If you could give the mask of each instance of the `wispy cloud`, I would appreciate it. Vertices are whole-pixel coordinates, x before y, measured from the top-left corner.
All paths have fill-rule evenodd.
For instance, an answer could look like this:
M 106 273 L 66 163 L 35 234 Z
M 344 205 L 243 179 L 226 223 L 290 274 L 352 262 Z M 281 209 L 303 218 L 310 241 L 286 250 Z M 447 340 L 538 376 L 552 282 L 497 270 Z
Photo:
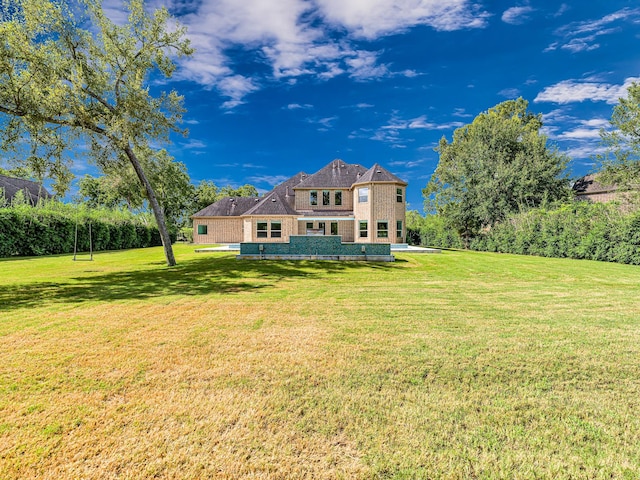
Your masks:
M 293 103 L 288 105 L 282 108 L 292 110 L 297 110 L 304 109 L 302 110 L 312 109 L 314 105 L 308 104 L 303 104 Z
M 627 78 L 623 85 L 617 85 L 601 82 L 588 81 L 566 80 L 560 82 L 554 85 L 547 87 L 536 96 L 533 102 L 548 102 L 562 104 L 587 101 L 603 101 L 609 104 L 613 104 L 617 103 L 618 99 L 626 96 L 626 92 L 631 83 L 639 81 L 640 78 Z
M 181 61 L 181 67 L 175 74 L 176 78 L 196 82 L 207 88 L 215 89 L 226 99 L 221 108 L 233 109 L 245 103 L 248 96 L 275 81 L 295 82 L 298 77 L 308 76 L 323 81 L 341 75 L 348 75 L 358 81 L 366 81 L 392 75 L 417 76 L 418 72 L 411 70 L 392 72 L 389 66 L 379 61 L 380 52 L 362 48 L 360 40 L 373 40 L 389 35 L 401 33 L 417 26 L 426 26 L 439 31 L 450 31 L 486 27 L 489 14 L 474 0 L 399 0 L 392 2 L 384 0 L 150 0 L 149 7 L 166 6 L 188 29 L 188 34 L 196 51 L 194 57 Z M 270 68 L 270 74 L 240 73 L 248 71 L 257 72 L 261 69 L 244 70 L 228 52 L 240 48 L 245 52 L 241 61 L 250 64 L 267 64 Z M 105 6 L 114 10 L 113 16 L 122 15 L 122 0 L 105 0 Z
M 530 18 L 531 13 L 532 13 L 536 10 L 529 6 L 519 6 L 517 7 L 512 7 L 504 11 L 501 18 L 503 22 L 514 25 L 520 25 L 526 23 Z
M 598 19 L 581 22 L 572 22 L 556 30 L 555 34 L 563 39 L 561 41 L 553 42 L 543 51 L 547 52 L 559 49 L 563 49 L 575 53 L 594 50 L 601 46 L 597 41 L 600 36 L 610 35 L 619 31 L 619 24 L 626 22 L 633 22 L 637 23 L 640 18 L 640 8 L 624 8 Z
M 280 175 L 258 175 L 252 176 L 247 177 L 247 181 L 251 183 L 266 184 L 271 186 L 275 186 L 285 181 L 290 178 L 288 176 Z

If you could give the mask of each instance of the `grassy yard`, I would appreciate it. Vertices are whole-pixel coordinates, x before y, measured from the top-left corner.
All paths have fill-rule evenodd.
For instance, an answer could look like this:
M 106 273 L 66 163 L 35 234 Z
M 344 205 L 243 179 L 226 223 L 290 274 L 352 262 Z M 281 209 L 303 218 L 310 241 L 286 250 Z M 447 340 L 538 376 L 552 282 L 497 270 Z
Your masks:
M 94 262 L 72 261 L 70 256 L 0 260 L 0 478 L 227 478 L 232 479 L 333 478 L 630 478 L 640 478 L 640 268 L 624 265 L 467 252 L 444 252 L 440 255 L 399 254 L 394 264 L 318 262 L 239 262 L 230 254 L 195 254 L 191 246 L 177 245 L 178 268 L 165 268 L 160 248 L 96 254 Z

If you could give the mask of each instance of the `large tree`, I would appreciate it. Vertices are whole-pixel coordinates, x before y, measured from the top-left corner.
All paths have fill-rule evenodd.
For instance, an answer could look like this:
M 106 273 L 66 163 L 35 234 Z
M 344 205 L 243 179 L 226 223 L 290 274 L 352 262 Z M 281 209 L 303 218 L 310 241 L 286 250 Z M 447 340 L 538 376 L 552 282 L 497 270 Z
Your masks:
M 616 183 L 622 188 L 636 188 L 640 183 L 640 84 L 634 82 L 627 88 L 627 96 L 619 99 L 619 104 L 615 106 L 610 123 L 613 130 L 601 130 L 601 137 L 607 151 L 603 159 L 603 169 L 599 179 L 606 183 Z
M 175 68 L 172 55 L 190 55 L 192 50 L 184 36 L 186 30 L 173 24 L 166 9 L 157 10 L 150 14 L 144 10 L 144 0 L 131 0 L 126 4 L 129 12 L 128 21 L 123 25 L 117 25 L 104 14 L 100 0 L 2 0 L 0 11 L 0 112 L 5 114 L 0 147 L 7 151 L 26 140 L 30 145 L 32 155 L 45 160 L 55 167 L 48 171 L 66 170 L 64 152 L 77 141 L 84 139 L 90 146 L 90 153 L 97 166 L 103 169 L 132 168 L 144 190 L 158 224 L 168 265 L 176 265 L 163 211 L 144 167 L 153 163 L 158 156 L 150 146 L 158 141 L 166 141 L 171 131 L 181 132 L 178 126 L 183 110 L 181 97 L 174 91 L 154 97 L 149 90 L 149 77 L 156 72 L 170 78 Z
M 528 112 L 528 102 L 520 98 L 501 103 L 476 117 L 473 122 L 455 131 L 451 143 L 443 137 L 436 150 L 440 155 L 439 164 L 423 192 L 426 211 L 436 210 L 457 230 L 466 242 L 481 230 L 505 219 L 508 214 L 526 208 L 536 207 L 545 201 L 553 201 L 567 194 L 567 182 L 564 172 L 568 159 L 548 144 L 547 139 L 541 132 L 542 124 L 541 115 Z

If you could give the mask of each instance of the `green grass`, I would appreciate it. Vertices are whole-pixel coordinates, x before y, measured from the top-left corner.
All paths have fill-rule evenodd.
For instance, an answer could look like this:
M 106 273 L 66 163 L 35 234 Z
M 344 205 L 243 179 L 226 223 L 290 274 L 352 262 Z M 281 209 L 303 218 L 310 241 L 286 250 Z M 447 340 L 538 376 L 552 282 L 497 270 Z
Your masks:
M 595 262 L 451 251 L 436 255 L 399 254 L 397 262 L 390 264 L 236 261 L 232 254 L 194 254 L 192 246 L 176 245 L 179 267 L 166 269 L 160 248 L 96 254 L 94 262 L 73 262 L 70 256 L 0 260 L 0 478 L 585 478 L 639 478 L 640 467 L 640 268 Z

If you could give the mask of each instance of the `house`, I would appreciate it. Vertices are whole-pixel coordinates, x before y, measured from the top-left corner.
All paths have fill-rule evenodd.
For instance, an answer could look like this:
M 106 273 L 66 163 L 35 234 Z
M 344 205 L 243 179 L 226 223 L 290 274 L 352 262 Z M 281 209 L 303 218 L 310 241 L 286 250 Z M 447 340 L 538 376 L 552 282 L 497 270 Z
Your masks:
M 596 180 L 596 175 L 590 174 L 577 179 L 573 184 L 572 189 L 577 198 L 581 200 L 585 200 L 598 203 L 603 203 L 619 199 L 618 187 L 615 185 L 606 185 L 601 183 Z
M 340 160 L 334 160 L 314 174 L 298 173 L 260 198 L 223 198 L 193 215 L 194 243 L 289 242 L 290 236 L 340 236 L 343 242 L 368 243 L 403 243 L 405 238 L 406 188 L 408 184 L 376 163 L 370 169 L 356 164 L 348 164 Z
M 10 203 L 18 192 L 22 191 L 27 202 L 32 205 L 36 205 L 39 199 L 47 199 L 52 197 L 46 189 L 36 182 L 7 176 L 0 174 L 0 195 L 4 196 L 4 200 L 8 203 Z

